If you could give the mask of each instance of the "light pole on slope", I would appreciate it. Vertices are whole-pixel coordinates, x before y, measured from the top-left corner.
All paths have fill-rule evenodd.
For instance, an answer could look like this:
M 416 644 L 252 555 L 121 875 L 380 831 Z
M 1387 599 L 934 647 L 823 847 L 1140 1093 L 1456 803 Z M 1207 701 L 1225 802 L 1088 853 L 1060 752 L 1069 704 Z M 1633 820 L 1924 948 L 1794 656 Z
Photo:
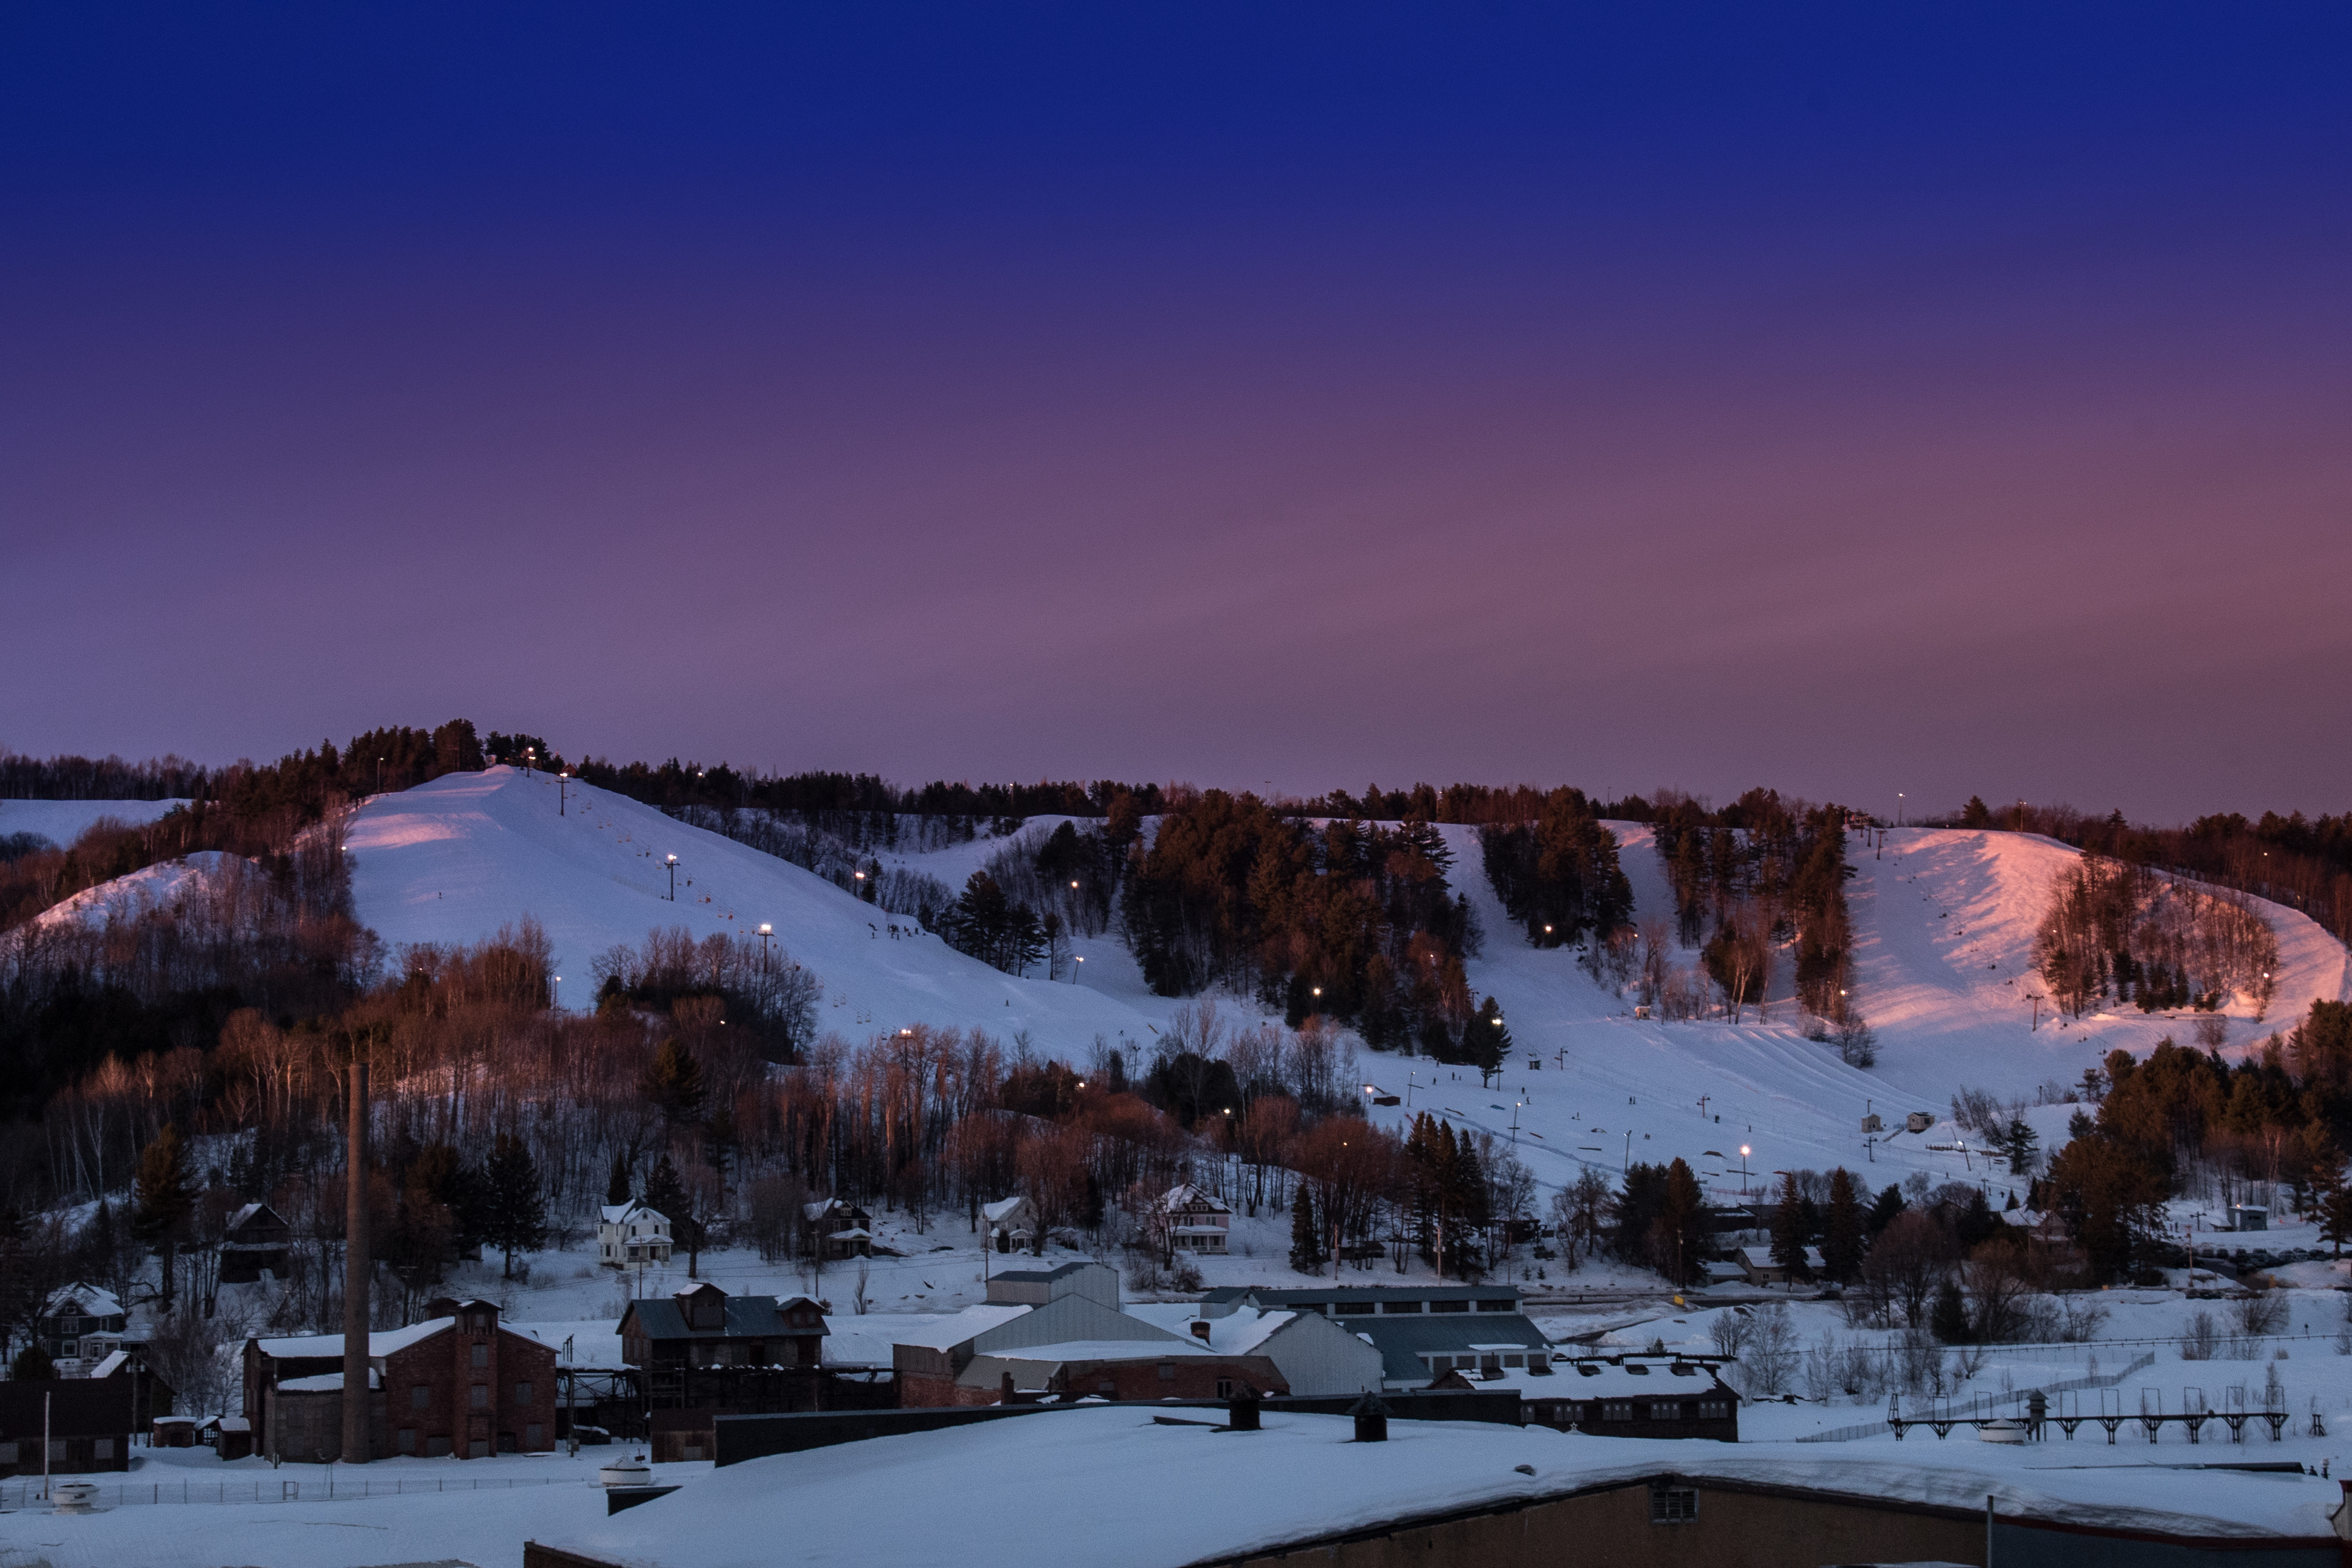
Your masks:
M 666 858 L 666 863 L 669 875 L 669 883 L 668 900 L 674 902 L 676 896 L 676 874 L 678 859 L 677 854 L 668 854 Z

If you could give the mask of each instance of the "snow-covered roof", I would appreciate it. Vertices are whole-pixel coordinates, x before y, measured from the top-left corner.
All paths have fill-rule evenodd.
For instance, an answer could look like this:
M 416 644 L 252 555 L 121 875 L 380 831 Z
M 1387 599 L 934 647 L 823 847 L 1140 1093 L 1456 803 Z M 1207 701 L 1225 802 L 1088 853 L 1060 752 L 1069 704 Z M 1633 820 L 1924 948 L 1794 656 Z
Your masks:
M 1181 1184 L 1169 1190 L 1162 1201 L 1163 1209 L 1170 1212 L 1187 1207 L 1203 1208 L 1212 1212 L 1231 1213 L 1230 1206 L 1222 1200 L 1201 1191 L 1188 1184 Z
M 240 1227 L 267 1205 L 259 1203 L 249 1203 L 241 1206 L 229 1216 L 226 1226 L 226 1229 L 234 1230 Z
M 1704 1365 L 1666 1362 L 1633 1362 L 1619 1363 L 1589 1361 L 1578 1363 L 1554 1363 L 1552 1376 L 1533 1379 L 1545 1384 L 1547 1392 L 1539 1394 L 1528 1390 L 1528 1396 L 1559 1399 L 1622 1399 L 1653 1397 L 1671 1398 L 1706 1393 L 1713 1388 L 1717 1380 Z
M 343 1374 L 339 1372 L 280 1380 L 276 1387 L 283 1393 L 340 1392 L 343 1385 Z M 372 1367 L 368 1373 L 368 1387 L 373 1389 L 381 1387 L 381 1374 Z
M 1155 1568 L 1273 1555 L 1282 1548 L 1407 1519 L 1523 1504 L 1601 1486 L 1638 1484 L 1664 1472 L 1983 1511 L 1990 1494 L 2002 1513 L 2175 1532 L 2325 1536 L 2341 1489 L 2316 1478 L 2158 1469 L 2132 1464 L 2051 1470 L 2043 1448 L 1965 1443 L 1849 1446 L 1830 1462 L 1815 1445 L 1682 1442 L 1562 1435 L 1542 1427 L 1392 1420 L 1388 1444 L 1356 1445 L 1349 1418 L 1266 1412 L 1262 1434 L 1240 1442 L 1201 1426 L 1154 1425 L 1150 1410 L 1073 1404 L 983 1424 L 892 1439 L 888 1464 L 856 1444 L 750 1460 L 699 1478 L 686 1499 L 607 1515 L 577 1509 L 533 1533 L 541 1543 L 593 1560 L 663 1568 L 773 1568 L 778 1563 L 824 1563 L 834 1568 L 895 1568 L 908 1563 L 1061 1562 L 1072 1541 L 1117 1541 L 1122 1568 Z
M 278 1359 L 301 1359 L 342 1355 L 345 1338 L 339 1334 L 257 1339 L 257 1343 L 263 1353 Z M 368 1353 L 373 1359 L 388 1355 L 454 1326 L 455 1318 L 444 1317 L 394 1330 L 370 1333 Z
M 996 1360 L 1043 1363 L 1129 1361 L 1163 1361 L 1184 1357 L 1213 1357 L 1225 1353 L 1194 1341 L 1152 1340 L 1104 1340 L 1069 1342 L 1040 1346 L 1010 1347 L 984 1354 Z
M 250 1418 L 241 1415 L 222 1415 L 207 1425 L 215 1425 L 221 1432 L 247 1432 L 251 1430 Z
M 617 1225 L 637 1222 L 656 1223 L 664 1225 L 670 1223 L 667 1216 L 637 1201 L 634 1201 L 617 1205 L 602 1205 L 599 1210 L 603 1223 Z
M 1772 1257 L 1772 1248 L 1769 1246 L 1749 1246 L 1740 1248 L 1741 1254 L 1750 1267 L 1759 1269 L 1768 1269 L 1777 1267 Z M 1817 1270 L 1825 1268 L 1825 1260 L 1819 1247 L 1815 1246 L 1808 1246 L 1805 1249 L 1805 1257 L 1808 1268 Z
M 109 1377 L 129 1360 L 127 1352 L 118 1349 L 112 1352 L 93 1366 L 88 1375 L 94 1379 Z
M 54 1291 L 45 1303 L 43 1315 L 52 1317 L 73 1315 L 105 1317 L 123 1315 L 125 1310 L 113 1293 L 99 1287 L 78 1281 Z
M 925 1322 L 912 1323 L 899 1331 L 892 1343 L 944 1352 L 1036 1309 L 1025 1304 L 995 1304 L 969 1307 L 954 1313 L 931 1316 Z
M 1025 1207 L 1034 1207 L 1025 1196 L 1016 1195 L 982 1205 L 981 1215 L 992 1224 L 1000 1223 Z
M 1258 1354 L 1265 1342 L 1300 1315 L 1295 1312 L 1242 1308 L 1223 1315 L 1203 1319 L 1195 1315 L 1197 1309 L 1187 1303 L 1138 1303 L 1127 1308 L 1129 1314 L 1172 1332 L 1187 1335 L 1200 1343 L 1192 1325 L 1204 1321 L 1211 1331 L 1206 1345 L 1216 1355 Z

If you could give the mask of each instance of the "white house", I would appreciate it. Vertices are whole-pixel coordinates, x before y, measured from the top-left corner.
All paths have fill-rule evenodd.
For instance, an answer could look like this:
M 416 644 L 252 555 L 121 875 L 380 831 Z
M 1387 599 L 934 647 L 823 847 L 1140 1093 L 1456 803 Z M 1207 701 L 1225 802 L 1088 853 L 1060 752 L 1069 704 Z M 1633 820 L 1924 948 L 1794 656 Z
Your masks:
M 669 1262 L 672 1253 L 671 1222 L 667 1216 L 635 1200 L 622 1205 L 603 1206 L 600 1211 L 598 1242 L 600 1264 L 617 1268 L 646 1264 Z
M 1204 1254 L 1223 1255 L 1229 1251 L 1229 1234 L 1234 1214 L 1227 1204 L 1186 1184 L 1171 1188 L 1160 1203 L 1160 1215 L 1172 1248 Z
M 988 1228 L 989 1244 L 1000 1254 L 1019 1251 L 1034 1246 L 1038 1232 L 1037 1214 L 1034 1202 L 1025 1195 L 1015 1195 L 982 1205 L 980 1213 Z

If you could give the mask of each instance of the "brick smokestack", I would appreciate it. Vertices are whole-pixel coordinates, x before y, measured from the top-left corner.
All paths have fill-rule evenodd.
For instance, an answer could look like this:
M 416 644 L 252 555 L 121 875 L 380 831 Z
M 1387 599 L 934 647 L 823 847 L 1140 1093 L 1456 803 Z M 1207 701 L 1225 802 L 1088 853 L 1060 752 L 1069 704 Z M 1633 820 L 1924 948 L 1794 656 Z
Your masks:
M 368 1462 L 370 1456 L 369 1342 L 370 1244 L 368 1230 L 366 1143 L 368 1111 L 368 1066 L 355 1057 L 350 1068 L 349 1121 L 347 1139 L 347 1239 L 341 1411 L 341 1459 L 345 1464 Z

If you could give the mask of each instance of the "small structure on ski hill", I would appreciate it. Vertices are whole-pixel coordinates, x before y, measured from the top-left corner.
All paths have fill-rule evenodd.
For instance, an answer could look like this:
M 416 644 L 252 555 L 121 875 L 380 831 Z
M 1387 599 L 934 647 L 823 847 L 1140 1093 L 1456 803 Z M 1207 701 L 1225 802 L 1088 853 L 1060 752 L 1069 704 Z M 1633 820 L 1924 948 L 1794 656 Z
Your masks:
M 1156 1218 L 1166 1233 L 1170 1247 L 1206 1255 L 1223 1255 L 1229 1252 L 1229 1236 L 1233 1216 L 1232 1208 L 1223 1201 L 1187 1184 L 1172 1187 L 1162 1198 Z
M 1204 1317 L 1196 1304 L 1139 1304 L 1129 1312 L 1160 1327 L 1188 1335 L 1215 1354 L 1225 1356 L 1263 1356 L 1270 1359 L 1293 1396 L 1354 1396 L 1382 1385 L 1385 1363 L 1379 1349 L 1321 1313 L 1244 1307 Z
M 830 1198 L 803 1205 L 803 1254 L 830 1261 L 871 1256 L 872 1215 L 863 1208 L 837 1198 Z
M 2269 1229 L 2267 1205 L 2234 1204 L 2229 1206 L 2232 1230 L 2239 1232 L 2265 1231 Z
M 1201 1316 L 1211 1318 L 1246 1307 L 1318 1313 L 1374 1346 L 1383 1357 L 1381 1389 L 1390 1393 L 1426 1387 L 1434 1378 L 1450 1370 L 1524 1368 L 1531 1359 L 1549 1356 L 1549 1341 L 1524 1312 L 1518 1289 L 1511 1285 L 1428 1285 L 1413 1286 L 1223 1287 L 1207 1291 L 1200 1300 Z
M 249 1203 L 232 1213 L 226 1224 L 224 1239 L 219 1248 L 219 1281 L 224 1284 L 257 1283 L 264 1273 L 284 1275 L 291 1245 L 291 1226 L 266 1203 Z
M 1066 1296 L 1080 1296 L 1118 1312 L 1124 1306 L 1118 1272 L 1113 1268 L 1095 1261 L 1074 1261 L 1045 1269 L 1011 1269 L 993 1272 L 988 1280 L 985 1300 L 992 1304 L 1043 1306 Z
M 652 1299 L 630 1302 L 619 1329 L 625 1360 L 632 1366 L 769 1366 L 814 1370 L 823 1363 L 823 1342 L 829 1331 L 820 1304 L 804 1295 L 781 1299 L 764 1295 L 729 1295 L 718 1285 L 708 1282 L 678 1289 L 668 1300 Z
M 985 1226 L 988 1243 L 997 1253 L 1009 1253 L 1039 1247 L 1041 1234 L 1034 1203 L 1025 1195 L 1014 1195 L 981 1205 L 980 1215 Z
M 999 1403 L 1003 1369 L 997 1369 L 983 1384 L 964 1383 L 963 1376 L 977 1356 L 1018 1352 L 1038 1346 L 1087 1346 L 1087 1359 L 1102 1360 L 1101 1346 L 1118 1345 L 1129 1356 L 1191 1352 L 1166 1348 L 1190 1346 L 1191 1341 L 1071 1289 L 1038 1305 L 1000 1301 L 971 1307 L 902 1331 L 893 1342 L 893 1366 L 900 1407 L 934 1407 Z
M 625 1204 L 601 1207 L 598 1229 L 598 1261 L 604 1267 L 622 1268 L 671 1261 L 674 1241 L 670 1218 L 635 1199 Z
M 33 1338 L 51 1360 L 61 1377 L 79 1377 L 90 1363 L 94 1363 L 121 1345 L 129 1321 L 122 1304 L 111 1292 L 84 1282 L 74 1282 L 51 1292 L 33 1324 Z

